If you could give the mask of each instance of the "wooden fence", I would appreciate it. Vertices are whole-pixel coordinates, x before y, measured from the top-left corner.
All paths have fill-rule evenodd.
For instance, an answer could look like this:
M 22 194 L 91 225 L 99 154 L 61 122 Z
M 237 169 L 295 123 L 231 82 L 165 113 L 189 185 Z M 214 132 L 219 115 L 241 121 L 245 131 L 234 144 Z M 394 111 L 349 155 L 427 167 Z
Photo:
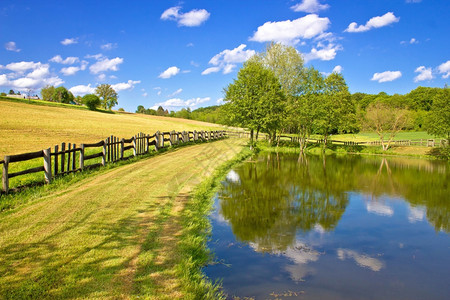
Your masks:
M 66 143 L 54 146 L 53 150 L 50 148 L 35 152 L 15 155 L 7 155 L 0 163 L 3 167 L 2 178 L 2 186 L 3 192 L 7 194 L 10 188 L 9 183 L 9 179 L 19 176 L 40 172 L 44 172 L 44 177 L 45 183 L 50 183 L 54 177 L 101 166 L 141 155 L 167 147 L 181 144 L 193 141 L 210 141 L 220 139 L 227 136 L 226 131 L 207 131 L 159 132 L 159 131 L 152 135 L 140 133 L 128 139 L 111 136 L 103 140 L 96 143 L 86 144 L 81 144 L 78 148 L 76 144 Z M 13 173 L 9 173 L 10 165 L 14 163 L 22 162 L 42 157 L 44 165 Z M 96 147 L 99 151 L 86 155 L 87 149 Z M 92 164 L 92 160 L 101 157 L 101 163 L 96 163 Z M 133 149 L 132 154 L 125 156 L 126 151 Z
M 449 142 L 445 139 L 418 139 L 416 140 L 395 140 L 391 142 L 391 146 L 422 146 L 431 147 L 444 146 Z M 329 139 L 328 142 L 330 144 L 353 145 L 363 145 L 376 146 L 381 145 L 381 141 L 358 142 L 350 141 L 345 141 L 333 140 Z M 299 143 L 299 137 L 293 136 L 280 135 L 279 137 L 288 140 L 295 143 Z M 307 143 L 313 143 L 320 144 L 324 143 L 324 139 L 307 139 Z

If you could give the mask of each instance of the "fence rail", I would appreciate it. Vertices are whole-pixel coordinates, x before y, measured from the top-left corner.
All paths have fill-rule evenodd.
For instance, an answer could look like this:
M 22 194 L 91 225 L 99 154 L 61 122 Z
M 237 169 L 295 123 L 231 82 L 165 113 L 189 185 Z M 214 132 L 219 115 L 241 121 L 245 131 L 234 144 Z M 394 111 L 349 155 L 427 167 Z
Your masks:
M 157 131 L 155 134 L 151 135 L 140 132 L 136 135 L 128 139 L 111 136 L 100 142 L 81 144 L 78 148 L 76 144 L 67 143 L 62 143 L 54 146 L 53 152 L 51 148 L 35 152 L 13 155 L 7 155 L 0 162 L 2 166 L 2 191 L 7 194 L 10 190 L 9 179 L 19 176 L 40 172 L 44 172 L 44 177 L 45 183 L 50 183 L 54 177 L 101 166 L 141 155 L 167 147 L 181 144 L 193 141 L 211 141 L 227 137 L 227 131 L 205 131 L 161 132 Z M 11 164 L 30 160 L 39 158 L 43 158 L 43 165 L 11 173 L 9 171 Z M 86 155 L 85 153 L 88 148 L 95 148 L 99 151 Z M 101 157 L 101 163 L 88 164 L 88 162 Z M 131 155 L 125 156 L 126 150 L 133 150 Z

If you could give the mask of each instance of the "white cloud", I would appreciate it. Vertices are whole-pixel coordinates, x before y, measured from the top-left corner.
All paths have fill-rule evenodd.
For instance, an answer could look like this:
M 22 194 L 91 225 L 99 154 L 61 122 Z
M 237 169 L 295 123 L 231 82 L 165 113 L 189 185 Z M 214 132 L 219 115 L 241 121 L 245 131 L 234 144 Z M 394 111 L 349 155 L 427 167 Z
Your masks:
M 102 73 L 103 74 L 98 75 L 97 79 L 100 81 L 104 81 L 106 78 L 106 74 Z
M 419 3 L 423 0 L 406 0 L 406 3 Z
M 442 64 L 438 66 L 438 70 L 440 74 L 444 74 L 442 76 L 442 78 L 449 78 L 450 76 L 450 60 L 446 61 L 448 62 L 442 63 Z
M 87 94 L 91 94 L 95 93 L 95 88 L 91 87 L 91 84 L 87 84 L 89 85 L 78 85 L 71 88 L 69 90 L 73 95 L 78 96 L 83 96 Z
M 237 63 L 242 63 L 246 61 L 251 57 L 257 53 L 253 50 L 244 50 L 246 47 L 245 43 L 241 45 L 232 50 L 228 49 L 224 50 L 210 59 L 209 64 L 216 66 L 208 68 L 202 72 L 202 75 L 206 75 L 214 72 L 218 72 L 223 69 L 223 74 L 227 74 L 231 72 L 235 68 Z
M 26 71 L 31 69 L 35 69 L 41 66 L 42 65 L 40 62 L 36 63 L 32 62 L 33 61 L 29 62 L 21 61 L 23 62 L 11 63 L 3 67 L 1 67 L 10 70 L 14 72 L 18 72 L 22 73 Z
M 385 266 L 383 262 L 381 260 L 363 254 L 359 254 L 358 252 L 352 250 L 346 249 L 340 249 L 340 247 L 337 251 L 338 258 L 343 261 L 348 258 L 350 259 L 350 258 L 354 260 L 358 266 L 368 268 L 376 272 L 381 270 Z
M 176 75 L 180 72 L 180 69 L 178 67 L 174 66 L 173 66 L 171 67 L 170 67 L 160 74 L 158 77 L 163 79 L 167 79 Z
M 411 38 L 410 42 L 408 43 L 412 44 L 416 44 L 419 43 L 415 38 Z
M 203 98 L 194 98 L 186 100 L 183 100 L 179 98 L 173 98 L 163 102 L 157 103 L 153 106 L 150 108 L 155 109 L 157 109 L 161 105 L 164 109 L 175 110 L 183 108 L 188 107 L 192 108 L 200 104 L 211 100 L 211 98 L 209 97 L 205 97 Z
M 123 58 L 115 57 L 117 58 L 110 59 L 102 57 L 101 59 L 92 65 L 91 65 L 89 69 L 90 69 L 91 73 L 96 74 L 106 71 L 110 70 L 113 71 L 118 71 L 118 65 L 122 64 L 123 62 Z
M 398 22 L 400 18 L 396 17 L 395 16 L 392 12 L 388 12 L 382 16 L 379 16 L 371 18 L 365 25 L 359 25 L 355 22 L 350 23 L 348 27 L 345 31 L 346 32 L 364 32 L 370 30 L 374 28 L 378 28 L 386 26 L 393 23 Z
M 180 88 L 174 92 L 167 97 L 174 97 L 176 95 L 180 94 L 183 90 L 184 89 Z
M 300 42 L 300 39 L 310 39 L 318 36 L 328 29 L 330 22 L 329 18 L 321 18 L 315 14 L 310 14 L 292 21 L 290 20 L 275 22 L 267 22 L 261 26 L 259 26 L 257 30 L 250 39 L 251 41 L 264 42 L 272 42 L 270 41 L 278 42 L 289 45 L 294 45 Z
M 61 44 L 66 46 L 67 45 L 75 44 L 78 43 L 77 38 L 68 38 L 64 39 L 62 42 L 61 40 Z
M 18 49 L 16 43 L 12 41 L 5 43 L 5 48 L 7 51 L 20 52 L 21 50 L 22 49 Z
M 210 17 L 210 13 L 204 9 L 195 9 L 190 11 L 186 13 L 180 13 L 181 6 L 172 7 L 163 12 L 161 16 L 161 20 L 170 20 L 178 22 L 178 26 L 182 26 L 191 27 L 199 26 L 203 23 Z
M 13 72 L 12 73 L 2 74 L 1 77 L 0 82 L 2 86 L 7 86 L 13 89 L 24 91 L 30 89 L 39 89 L 48 84 L 51 85 L 59 85 L 65 82 L 58 77 L 54 76 L 50 73 L 48 64 L 43 64 L 40 62 L 26 62 L 22 61 L 17 63 L 11 63 L 5 66 L 0 66 L 1 69 L 5 69 Z
M 111 85 L 112 88 L 117 92 L 125 90 L 129 90 L 134 88 L 135 85 L 141 83 L 141 81 L 138 81 L 128 80 L 128 82 L 123 83 L 119 83 Z
M 143 92 L 142 96 L 145 97 L 149 96 L 148 95 L 148 93 L 147 92 Z
M 339 65 L 337 65 L 337 67 L 336 65 L 332 71 L 333 74 L 333 72 L 336 73 L 341 73 L 343 69 L 343 67 Z
M 424 66 L 419 66 L 415 71 L 416 73 L 420 73 L 414 78 L 414 82 L 417 82 L 426 80 L 430 80 L 434 78 L 434 77 L 432 74 L 432 70 L 431 68 L 427 68 Z
M 51 63 L 52 62 L 63 64 L 73 64 L 79 62 L 79 58 L 77 57 L 68 57 L 65 59 L 64 59 L 59 55 L 57 55 L 50 59 Z
M 337 55 L 337 51 L 342 50 L 342 46 L 331 43 L 330 43 L 326 46 L 325 46 L 320 43 L 319 42 L 318 47 L 322 47 L 322 49 L 312 48 L 311 52 L 303 55 L 305 62 L 306 62 L 317 59 L 325 61 L 333 60 L 336 56 Z
M 291 7 L 292 10 L 296 12 L 302 12 L 313 13 L 317 12 L 321 10 L 324 10 L 329 8 L 329 4 L 320 4 L 318 0 L 303 0 L 302 2 L 295 5 Z
M 104 50 L 108 51 L 109 50 L 113 50 L 111 49 L 117 48 L 117 43 L 106 43 L 108 44 L 101 45 L 101 49 Z
M 213 73 L 219 72 L 222 69 L 219 67 L 211 67 L 206 69 L 200 74 L 203 75 L 207 75 Z
M 240 183 L 240 178 L 239 174 L 234 171 L 235 170 L 230 170 L 226 176 L 226 179 L 231 182 L 236 183 Z
M 373 81 L 378 81 L 379 83 L 392 81 L 397 79 L 401 77 L 402 75 L 403 74 L 399 71 L 384 71 L 386 72 L 378 73 L 374 73 L 373 77 L 370 79 Z

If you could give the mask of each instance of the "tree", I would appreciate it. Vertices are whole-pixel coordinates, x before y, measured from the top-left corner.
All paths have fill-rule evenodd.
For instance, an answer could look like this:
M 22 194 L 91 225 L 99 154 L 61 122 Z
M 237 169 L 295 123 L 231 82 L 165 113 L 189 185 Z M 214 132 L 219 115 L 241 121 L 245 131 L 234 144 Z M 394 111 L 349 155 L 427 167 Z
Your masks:
M 45 87 L 41 89 L 41 95 L 43 100 L 48 101 L 54 101 L 53 99 L 53 95 L 55 91 L 55 87 L 50 85 L 46 85 Z
M 264 67 L 262 63 L 256 60 L 249 59 L 240 70 L 236 79 L 225 90 L 225 111 L 232 125 L 240 126 L 250 128 L 250 134 L 251 144 L 253 144 L 254 132 L 258 133 L 261 130 L 267 130 L 272 132 L 278 128 L 283 117 L 285 98 L 278 80 L 272 71 Z
M 118 95 L 111 85 L 107 84 L 102 84 L 98 86 L 97 85 L 96 92 L 95 90 L 96 95 L 100 97 L 101 103 L 103 108 L 106 109 L 111 110 L 111 108 L 118 104 Z
M 101 103 L 100 99 L 97 95 L 93 94 L 88 94 L 84 96 L 83 95 L 82 100 L 83 104 L 87 106 L 90 110 L 95 110 Z
M 136 113 L 140 113 L 145 114 L 145 107 L 143 105 L 139 105 L 136 110 Z
M 161 106 L 159 106 L 156 111 L 156 114 L 159 116 L 166 116 L 164 115 L 168 114 L 167 110 L 163 110 L 165 109 Z
M 385 103 L 379 102 L 374 102 L 368 106 L 364 122 L 367 129 L 375 131 L 379 136 L 382 146 L 383 151 L 387 151 L 397 133 L 401 131 L 407 124 L 409 120 L 409 114 L 408 110 L 404 109 L 396 109 Z
M 10 95 L 15 95 L 15 94 L 14 90 L 10 89 L 9 94 Z
M 441 90 L 435 95 L 431 109 L 429 115 L 427 130 L 429 133 L 438 136 L 445 137 L 450 142 L 450 90 L 446 88 Z
M 52 96 L 52 100 L 56 102 L 69 104 L 71 102 L 75 99 L 74 98 L 73 94 L 64 87 L 63 86 L 59 86 L 61 87 L 54 88 Z

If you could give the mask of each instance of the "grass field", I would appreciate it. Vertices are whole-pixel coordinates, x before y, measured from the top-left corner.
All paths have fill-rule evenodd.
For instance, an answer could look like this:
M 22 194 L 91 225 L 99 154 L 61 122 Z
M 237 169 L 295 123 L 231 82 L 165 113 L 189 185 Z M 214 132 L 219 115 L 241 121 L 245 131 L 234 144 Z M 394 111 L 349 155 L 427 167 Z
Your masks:
M 201 299 L 207 285 L 193 286 L 189 278 L 193 274 L 185 267 L 195 264 L 187 253 L 202 251 L 191 246 L 196 237 L 186 237 L 183 224 L 193 224 L 196 220 L 185 217 L 185 207 L 194 187 L 213 172 L 215 168 L 232 158 L 242 149 L 242 141 L 229 139 L 210 143 L 200 144 L 182 148 L 131 164 L 110 170 L 100 171 L 99 175 L 84 179 L 10 211 L 0 213 L 0 293 L 5 299 L 57 299 L 64 298 L 93 299 L 97 298 L 108 299 Z M 186 243 L 186 238 L 193 241 Z
M 375 132 L 362 132 L 355 134 L 346 134 L 334 135 L 330 138 L 334 140 L 347 141 L 361 142 L 368 141 L 378 141 L 380 136 Z M 413 140 L 428 139 L 432 139 L 436 138 L 424 131 L 409 131 L 407 132 L 400 132 L 395 136 L 394 140 Z
M 7 155 L 38 151 L 64 142 L 77 144 L 97 142 L 111 135 L 123 138 L 130 138 L 139 132 L 152 134 L 158 130 L 162 131 L 181 130 L 218 130 L 218 125 L 191 120 L 124 113 L 110 113 L 90 111 L 81 107 L 51 103 L 51 106 L 41 105 L 31 105 L 22 101 L 0 99 L 0 110 L 1 114 L 0 123 L 0 159 Z

